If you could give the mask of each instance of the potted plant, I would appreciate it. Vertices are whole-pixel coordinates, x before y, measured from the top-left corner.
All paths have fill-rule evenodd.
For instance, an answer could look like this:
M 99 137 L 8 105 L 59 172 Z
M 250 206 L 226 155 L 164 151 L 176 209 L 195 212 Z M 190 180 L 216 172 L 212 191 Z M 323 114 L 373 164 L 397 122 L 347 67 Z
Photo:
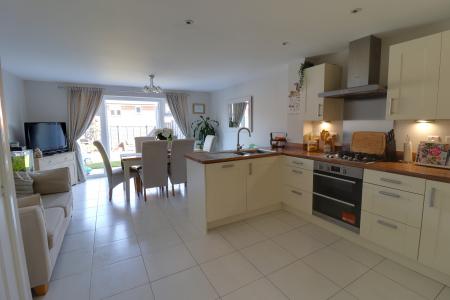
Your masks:
M 171 141 L 173 136 L 173 130 L 169 128 L 162 128 L 160 129 L 155 129 L 154 134 L 158 140 L 166 140 Z
M 301 87 L 302 88 L 304 81 L 304 70 L 310 67 L 314 66 L 314 64 L 310 62 L 305 60 L 300 66 L 298 72 L 299 81 L 297 87 L 297 91 L 300 91 Z
M 213 120 L 208 117 L 206 117 L 200 116 L 200 119 L 193 122 L 192 121 L 191 128 L 192 128 L 194 137 L 199 141 L 201 141 L 199 145 L 201 149 L 203 149 L 203 145 L 206 137 L 208 135 L 216 135 L 215 127 L 219 126 L 219 122 L 215 120 Z

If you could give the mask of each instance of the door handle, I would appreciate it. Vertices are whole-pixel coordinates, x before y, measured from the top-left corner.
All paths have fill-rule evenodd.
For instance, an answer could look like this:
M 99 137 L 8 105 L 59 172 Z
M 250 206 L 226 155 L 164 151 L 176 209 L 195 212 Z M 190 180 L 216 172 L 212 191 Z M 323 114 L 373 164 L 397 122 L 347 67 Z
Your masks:
M 319 103 L 318 106 L 318 117 L 323 117 L 323 112 L 320 111 L 323 109 L 323 104 Z
M 436 189 L 434 188 L 435 187 L 431 188 L 429 195 L 429 207 L 432 208 L 435 206 L 434 199 L 435 201 L 434 197 L 435 199 L 435 193 Z
M 249 175 L 252 175 L 252 163 L 249 163 Z

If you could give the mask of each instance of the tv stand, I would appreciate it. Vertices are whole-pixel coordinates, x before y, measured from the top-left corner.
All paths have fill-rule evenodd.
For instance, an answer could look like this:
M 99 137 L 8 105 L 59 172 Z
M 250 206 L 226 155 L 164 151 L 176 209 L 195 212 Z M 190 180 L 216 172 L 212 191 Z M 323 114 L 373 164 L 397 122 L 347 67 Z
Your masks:
M 77 170 L 75 154 L 74 152 L 66 152 L 62 153 L 59 153 L 34 159 L 34 167 L 36 171 L 39 171 L 55 169 L 66 167 L 68 167 L 70 171 L 71 183 L 73 185 L 77 184 Z

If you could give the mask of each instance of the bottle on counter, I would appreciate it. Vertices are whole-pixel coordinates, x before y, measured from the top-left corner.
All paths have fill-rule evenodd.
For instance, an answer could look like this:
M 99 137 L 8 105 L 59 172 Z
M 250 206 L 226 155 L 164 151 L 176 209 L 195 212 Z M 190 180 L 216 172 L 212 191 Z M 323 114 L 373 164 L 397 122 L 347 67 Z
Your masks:
M 412 143 L 410 139 L 409 135 L 407 135 L 404 144 L 403 161 L 408 162 L 412 162 Z

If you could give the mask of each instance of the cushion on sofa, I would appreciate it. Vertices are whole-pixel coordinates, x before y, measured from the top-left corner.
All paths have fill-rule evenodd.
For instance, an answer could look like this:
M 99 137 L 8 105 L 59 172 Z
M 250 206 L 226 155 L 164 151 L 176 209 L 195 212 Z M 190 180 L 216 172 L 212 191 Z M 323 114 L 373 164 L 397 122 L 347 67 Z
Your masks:
M 65 217 L 67 217 L 71 215 L 72 209 L 72 193 L 70 192 L 66 192 L 64 193 L 49 194 L 47 195 L 41 196 L 43 205 L 45 209 L 58 207 L 63 209 L 64 211 Z
M 14 178 L 16 193 L 17 197 L 21 197 L 34 194 L 33 185 L 34 181 L 33 179 L 28 172 L 14 172 Z
M 34 179 L 33 189 L 34 187 L 34 192 L 39 193 L 42 195 L 58 193 L 69 192 L 71 189 L 70 173 L 69 169 L 66 167 L 62 168 L 42 171 L 37 171 L 29 174 Z
M 49 208 L 45 210 L 45 218 L 47 234 L 48 245 L 49 249 L 53 249 L 54 243 L 57 239 L 59 235 L 64 234 L 64 227 L 63 225 L 65 217 L 64 216 L 64 210 L 58 206 L 54 208 Z

